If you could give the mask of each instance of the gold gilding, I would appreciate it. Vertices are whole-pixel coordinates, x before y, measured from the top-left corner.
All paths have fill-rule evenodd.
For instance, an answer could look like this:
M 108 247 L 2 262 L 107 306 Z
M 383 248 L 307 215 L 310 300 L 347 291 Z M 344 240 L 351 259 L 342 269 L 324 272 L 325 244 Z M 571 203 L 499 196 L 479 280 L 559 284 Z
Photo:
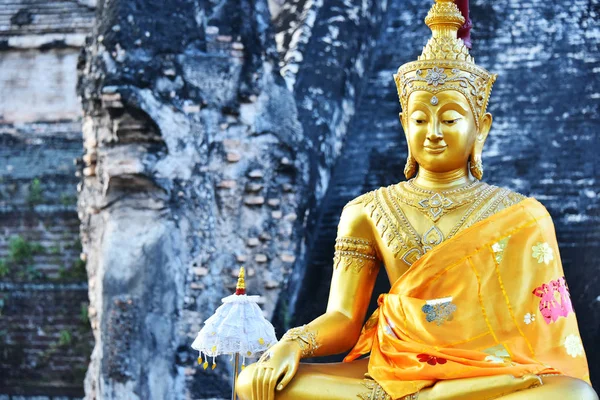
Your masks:
M 445 90 L 456 90 L 465 96 L 475 117 L 476 123 L 479 128 L 481 118 L 485 115 L 493 84 L 497 76 L 476 65 L 464 42 L 457 37 L 458 29 L 464 24 L 464 18 L 456 5 L 450 0 L 438 0 L 433 6 L 424 20 L 432 32 L 432 36 L 427 43 L 417 61 L 410 62 L 402 65 L 394 76 L 403 111 L 403 117 L 406 123 L 409 95 L 415 91 L 422 90 L 435 94 Z

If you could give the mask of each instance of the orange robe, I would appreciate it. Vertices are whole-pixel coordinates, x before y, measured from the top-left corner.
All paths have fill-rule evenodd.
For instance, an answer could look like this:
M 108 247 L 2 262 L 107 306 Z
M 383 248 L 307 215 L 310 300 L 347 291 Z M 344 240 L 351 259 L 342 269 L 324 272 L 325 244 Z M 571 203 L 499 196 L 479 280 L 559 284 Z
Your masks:
M 367 322 L 356 345 L 343 361 L 350 361 L 370 352 L 368 372 L 392 398 L 398 399 L 442 380 L 494 375 L 563 374 L 589 381 L 587 362 L 565 281 L 552 220 L 546 209 L 534 199 L 528 198 L 470 227 L 426 253 L 402 276 L 394 283 L 389 293 L 381 295 L 378 301 L 379 307 Z

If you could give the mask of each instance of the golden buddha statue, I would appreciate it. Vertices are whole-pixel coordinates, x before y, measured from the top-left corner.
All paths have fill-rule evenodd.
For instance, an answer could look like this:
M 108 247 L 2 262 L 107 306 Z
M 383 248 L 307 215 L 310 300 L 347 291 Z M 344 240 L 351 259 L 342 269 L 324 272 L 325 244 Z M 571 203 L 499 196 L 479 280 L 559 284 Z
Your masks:
M 482 150 L 493 119 L 486 110 L 495 76 L 475 64 L 462 40 L 456 36 L 465 19 L 452 0 L 436 0 L 425 20 L 433 33 L 418 60 L 401 66 L 395 77 L 402 110 L 400 117 L 409 148 L 405 174 L 409 180 L 362 195 L 347 204 L 341 215 L 335 248 L 334 269 L 326 312 L 306 325 L 291 329 L 254 364 L 247 367 L 237 379 L 237 392 L 242 400 L 375 399 L 598 399 L 590 385 L 586 358 L 562 269 L 552 221 L 546 209 L 534 199 L 482 182 Z M 379 296 L 377 311 L 363 324 L 378 271 L 383 262 L 392 286 L 389 293 Z M 317 364 L 299 363 L 302 358 L 337 354 L 351 350 L 342 363 Z

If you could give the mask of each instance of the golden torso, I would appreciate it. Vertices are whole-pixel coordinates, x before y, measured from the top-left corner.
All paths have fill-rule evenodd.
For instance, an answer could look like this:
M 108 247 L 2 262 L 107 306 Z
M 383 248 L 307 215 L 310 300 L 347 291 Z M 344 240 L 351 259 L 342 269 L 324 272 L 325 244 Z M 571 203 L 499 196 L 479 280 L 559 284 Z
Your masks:
M 418 186 L 411 180 L 375 190 L 365 194 L 348 203 L 344 211 L 345 217 L 354 222 L 350 224 L 339 224 L 348 230 L 340 233 L 336 245 L 337 254 L 333 264 L 336 268 L 342 263 L 353 263 L 342 267 L 363 268 L 361 267 L 376 268 L 377 260 L 382 261 L 391 282 L 395 281 L 417 260 L 428 251 L 467 228 L 497 212 L 522 200 L 524 196 L 514 192 L 478 181 L 474 181 L 458 189 L 442 190 L 429 190 Z M 339 252 L 348 251 L 354 253 L 355 257 L 340 257 Z M 352 241 L 345 236 L 350 238 L 356 236 L 363 238 L 361 242 Z M 360 253 L 364 262 L 360 263 L 354 261 Z M 371 250 L 367 252 L 367 246 L 372 246 Z

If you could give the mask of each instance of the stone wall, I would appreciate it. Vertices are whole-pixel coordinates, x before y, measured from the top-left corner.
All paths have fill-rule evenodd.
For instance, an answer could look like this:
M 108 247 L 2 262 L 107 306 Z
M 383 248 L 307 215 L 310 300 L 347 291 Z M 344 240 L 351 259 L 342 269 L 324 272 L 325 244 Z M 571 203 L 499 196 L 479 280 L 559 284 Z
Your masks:
M 87 292 L 87 285 L 79 283 L 73 284 L 39 283 L 0 283 L 0 297 L 3 301 L 1 338 L 3 342 L 2 348 L 1 375 L 2 393 L 6 395 L 39 396 L 82 397 L 82 384 L 91 350 L 89 323 L 87 316 L 88 299 Z
M 94 18 L 94 3 L 82 1 L 2 0 L 0 4 L 0 127 L 0 395 L 62 397 L 83 395 L 83 380 L 93 340 L 87 318 L 87 276 L 84 262 L 80 257 L 79 221 L 76 210 L 78 171 L 76 160 L 82 153 L 81 126 L 80 122 L 81 108 L 75 91 L 77 58 Z

